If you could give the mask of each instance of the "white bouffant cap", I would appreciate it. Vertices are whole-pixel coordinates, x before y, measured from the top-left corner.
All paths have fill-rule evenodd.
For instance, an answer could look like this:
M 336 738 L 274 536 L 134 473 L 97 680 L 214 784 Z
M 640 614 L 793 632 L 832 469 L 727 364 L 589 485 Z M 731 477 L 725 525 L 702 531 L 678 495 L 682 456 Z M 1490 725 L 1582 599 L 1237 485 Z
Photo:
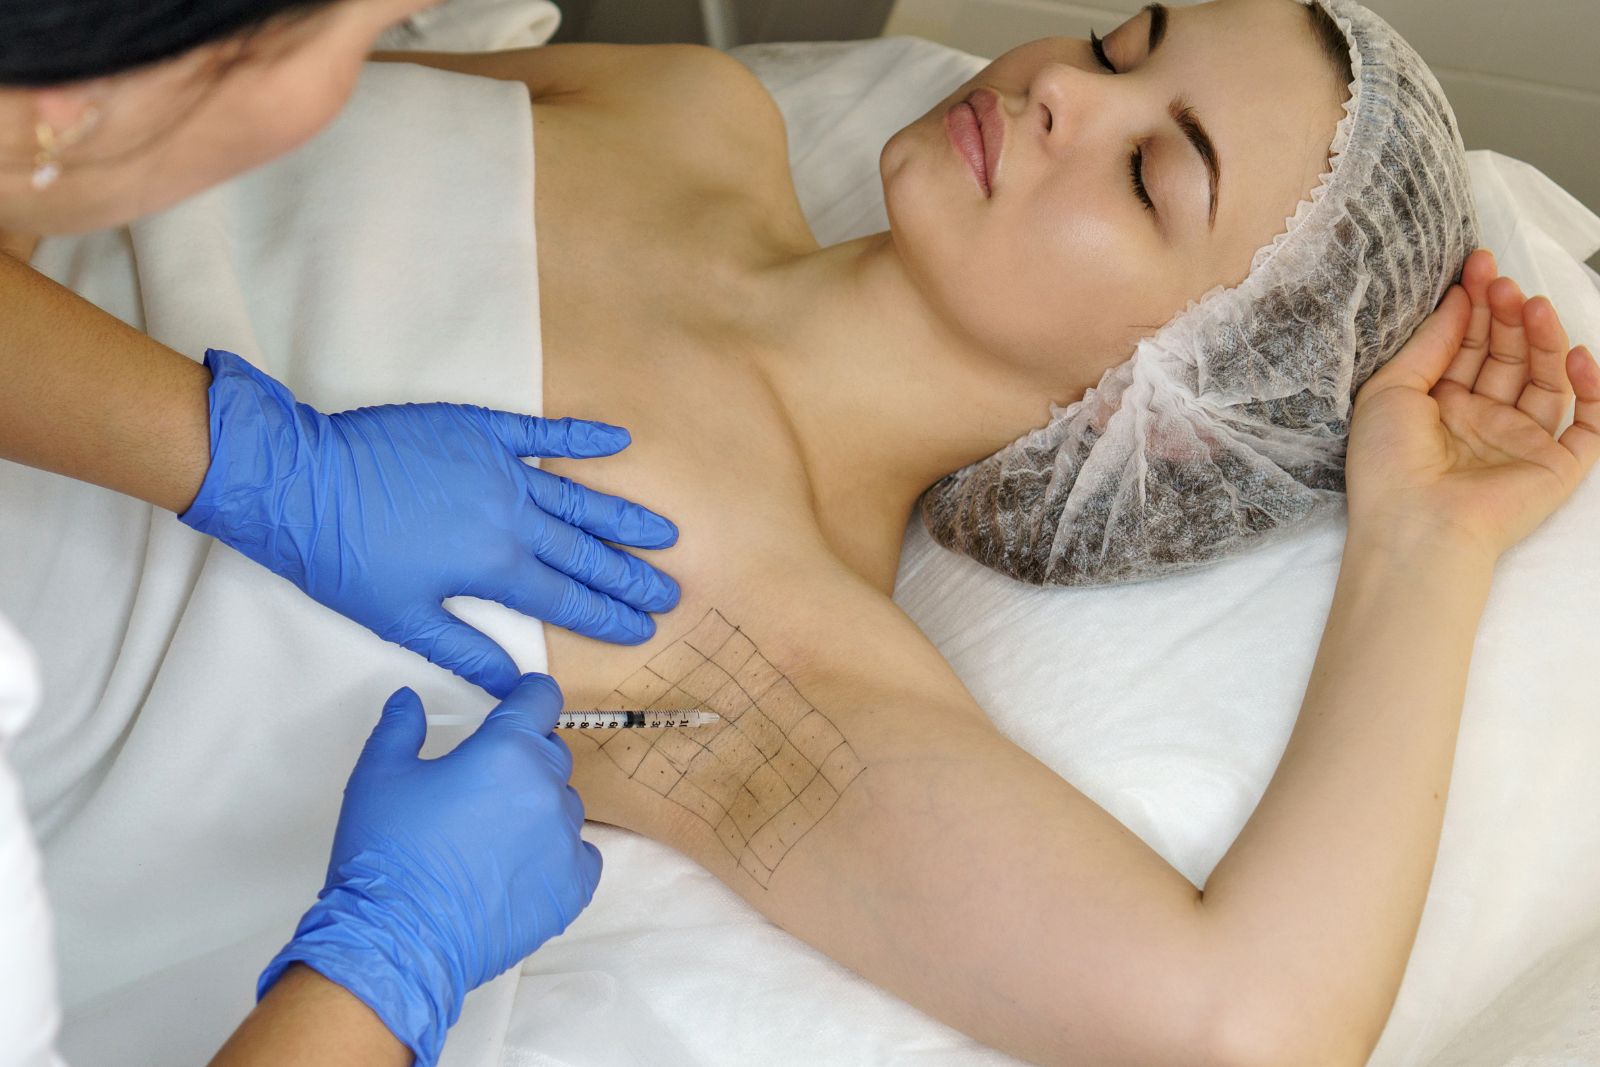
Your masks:
M 1265 541 L 1342 502 L 1345 447 L 1355 392 L 1376 369 L 1393 356 L 1444 295 L 1479 239 L 1463 145 L 1444 92 L 1420 56 L 1383 20 L 1352 0 L 1317 0 L 1348 41 L 1353 79 L 1331 144 L 1329 170 L 1272 242 L 1256 252 L 1244 282 L 1208 291 L 1149 338 L 1073 405 L 1052 408 L 1050 423 L 935 484 L 922 498 L 921 513 L 934 539 L 1020 581 L 1044 585 L 1101 585 L 1187 571 Z

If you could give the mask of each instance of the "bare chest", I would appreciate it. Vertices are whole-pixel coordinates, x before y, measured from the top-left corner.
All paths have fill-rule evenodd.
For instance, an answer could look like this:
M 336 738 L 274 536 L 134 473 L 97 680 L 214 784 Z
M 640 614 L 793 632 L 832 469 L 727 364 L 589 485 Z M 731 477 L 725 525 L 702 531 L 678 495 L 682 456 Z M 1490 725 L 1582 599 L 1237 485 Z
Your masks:
M 680 526 L 679 544 L 644 556 L 676 578 L 684 592 L 682 607 L 659 620 L 662 641 L 712 608 L 757 620 L 771 615 L 773 594 L 796 573 L 833 567 L 815 530 L 805 472 L 786 422 L 736 324 L 741 273 L 782 252 L 786 235 L 761 216 L 760 194 L 721 186 L 675 144 L 659 144 L 623 123 L 592 124 L 579 112 L 541 115 L 536 107 L 536 218 L 539 261 L 544 415 L 598 419 L 627 427 L 634 443 L 615 457 L 584 461 L 546 460 L 545 469 L 656 509 Z M 550 661 L 573 707 L 598 699 L 652 654 L 657 641 L 639 648 L 609 646 L 550 629 Z

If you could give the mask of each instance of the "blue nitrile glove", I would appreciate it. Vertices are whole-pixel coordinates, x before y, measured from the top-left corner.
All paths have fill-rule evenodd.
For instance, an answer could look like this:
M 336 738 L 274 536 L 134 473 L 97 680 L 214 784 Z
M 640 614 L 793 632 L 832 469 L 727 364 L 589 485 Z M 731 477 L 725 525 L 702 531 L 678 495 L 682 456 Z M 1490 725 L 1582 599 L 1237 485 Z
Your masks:
M 602 542 L 660 549 L 676 542 L 675 525 L 640 506 L 522 464 L 520 456 L 600 457 L 628 446 L 628 431 L 599 422 L 543 419 L 473 406 L 437 403 L 372 406 L 326 416 L 297 401 L 285 387 L 232 353 L 208 349 L 211 463 L 197 497 L 180 519 L 295 583 L 314 599 L 502 697 L 519 677 L 514 662 L 495 642 L 442 609 L 441 600 L 454 594 L 499 601 L 521 612 L 592 637 L 624 644 L 639 644 L 655 632 L 649 613 L 670 610 L 679 600 L 677 583 L 637 557 Z
M 475 732 L 446 757 L 418 760 L 426 729 L 423 707 L 415 692 L 402 688 L 390 698 L 346 785 L 325 887 L 289 942 L 258 979 L 258 1000 L 292 963 L 303 963 L 362 999 L 415 1055 L 419 1067 L 434 1064 L 467 992 L 507 970 L 564 929 L 590 901 L 601 873 L 601 854 L 580 838 L 584 808 L 568 781 L 572 768 L 571 752 L 552 732 L 562 699 L 552 678 L 527 674 Z

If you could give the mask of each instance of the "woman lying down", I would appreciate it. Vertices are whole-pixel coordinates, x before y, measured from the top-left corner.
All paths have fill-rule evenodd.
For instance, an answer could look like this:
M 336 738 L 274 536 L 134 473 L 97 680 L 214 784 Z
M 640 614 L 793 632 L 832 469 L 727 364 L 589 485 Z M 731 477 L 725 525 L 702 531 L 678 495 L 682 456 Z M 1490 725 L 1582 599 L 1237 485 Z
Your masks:
M 1034 1062 L 1109 1064 L 1363 1064 L 1384 1026 L 1407 961 L 1437 848 L 1473 636 L 1497 556 L 1557 509 L 1600 455 L 1600 370 L 1568 341 L 1548 300 L 1526 300 L 1477 243 L 1464 160 L 1451 110 L 1421 60 L 1386 24 L 1348 0 L 1221 0 L 1171 11 L 1154 4 L 1102 40 L 1042 39 L 1008 52 L 887 143 L 880 158 L 891 232 L 820 249 L 804 223 L 787 167 L 784 126 L 770 98 L 738 63 L 706 49 L 573 46 L 473 57 L 402 57 L 530 86 L 538 156 L 536 191 L 546 408 L 629 425 L 636 444 L 615 458 L 583 462 L 582 480 L 671 514 L 683 536 L 658 562 L 681 580 L 683 604 L 648 645 L 617 648 L 549 630 L 551 666 L 573 708 L 714 710 L 720 721 L 691 729 L 569 735 L 588 816 L 666 841 L 708 868 L 775 922 L 886 989 L 984 1042 Z M 905 524 L 918 508 L 939 541 L 1028 582 L 1069 585 L 1147 578 L 1186 569 L 1289 529 L 1348 494 L 1349 535 L 1335 597 L 1297 727 L 1259 807 L 1201 891 L 1079 791 L 998 733 L 933 647 L 889 598 Z

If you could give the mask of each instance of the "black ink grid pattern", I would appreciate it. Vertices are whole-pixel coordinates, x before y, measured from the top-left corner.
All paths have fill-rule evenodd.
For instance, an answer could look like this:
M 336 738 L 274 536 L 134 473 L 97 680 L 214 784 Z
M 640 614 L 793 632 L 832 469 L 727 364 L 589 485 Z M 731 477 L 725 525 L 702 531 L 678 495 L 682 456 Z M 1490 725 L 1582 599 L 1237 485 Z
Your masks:
M 599 710 L 716 711 L 722 721 L 701 728 L 625 729 L 588 734 L 624 773 L 685 808 L 710 825 L 742 869 L 764 888 L 788 851 L 822 818 L 865 767 L 832 722 L 808 703 L 788 680 L 765 659 L 749 639 L 713 608 L 688 634 L 665 648 L 615 689 Z

